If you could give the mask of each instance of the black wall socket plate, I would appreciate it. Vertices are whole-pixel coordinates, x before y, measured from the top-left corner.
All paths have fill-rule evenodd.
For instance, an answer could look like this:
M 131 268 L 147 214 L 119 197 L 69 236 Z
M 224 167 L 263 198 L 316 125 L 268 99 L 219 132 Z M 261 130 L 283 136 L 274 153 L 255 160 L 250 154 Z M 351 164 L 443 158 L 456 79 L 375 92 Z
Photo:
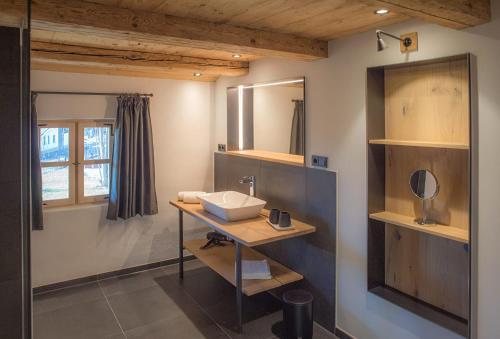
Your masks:
M 328 157 L 324 156 L 314 155 L 312 155 L 312 166 L 316 167 L 327 168 L 328 166 Z

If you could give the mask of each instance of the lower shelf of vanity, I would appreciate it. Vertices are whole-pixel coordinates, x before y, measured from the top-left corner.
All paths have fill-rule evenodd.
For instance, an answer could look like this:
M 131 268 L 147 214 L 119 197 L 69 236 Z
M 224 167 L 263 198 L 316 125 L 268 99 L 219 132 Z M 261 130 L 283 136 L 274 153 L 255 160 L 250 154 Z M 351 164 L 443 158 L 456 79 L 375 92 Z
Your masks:
M 206 243 L 206 239 L 194 239 L 184 241 L 184 247 L 202 262 L 220 275 L 226 280 L 234 286 L 236 285 L 235 278 L 235 246 L 231 244 L 213 247 L 206 249 L 199 249 Z M 266 280 L 243 280 L 243 294 L 250 296 L 289 284 L 303 279 L 303 276 L 293 271 L 279 263 L 248 247 L 242 246 L 242 259 L 249 260 L 261 260 L 266 259 L 270 266 L 272 279 Z
M 469 239 L 468 231 L 457 227 L 435 224 L 421 225 L 415 222 L 414 217 L 406 216 L 391 212 L 383 211 L 384 212 L 373 213 L 369 215 L 370 219 L 381 221 L 398 226 L 433 235 L 464 243 L 468 243 Z

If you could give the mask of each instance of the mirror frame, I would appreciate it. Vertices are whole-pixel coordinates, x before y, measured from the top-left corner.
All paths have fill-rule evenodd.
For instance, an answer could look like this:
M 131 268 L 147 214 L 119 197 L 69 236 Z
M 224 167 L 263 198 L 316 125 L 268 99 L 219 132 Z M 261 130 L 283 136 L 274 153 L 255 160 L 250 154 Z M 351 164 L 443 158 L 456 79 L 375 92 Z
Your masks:
M 411 172 L 408 183 L 409 183 L 410 190 L 413 194 L 414 196 L 423 201 L 435 199 L 439 193 L 440 189 L 440 185 L 438 180 L 436 176 L 431 170 L 423 168 L 419 169 L 417 169 L 412 172 Z M 419 195 L 415 193 L 411 184 L 412 182 L 412 178 L 415 173 L 420 172 L 420 171 L 424 171 L 430 173 L 433 177 L 436 183 L 436 189 L 434 193 L 431 197 L 427 198 L 423 198 L 419 196 Z

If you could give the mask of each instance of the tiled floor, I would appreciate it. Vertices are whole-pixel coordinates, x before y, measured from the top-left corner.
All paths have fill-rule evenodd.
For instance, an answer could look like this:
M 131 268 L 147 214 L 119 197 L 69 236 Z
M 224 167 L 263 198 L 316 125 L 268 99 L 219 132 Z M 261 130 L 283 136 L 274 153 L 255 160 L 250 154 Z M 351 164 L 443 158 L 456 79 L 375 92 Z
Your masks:
M 280 302 L 265 293 L 244 299 L 244 332 L 242 336 L 235 332 L 235 304 L 234 287 L 196 260 L 185 263 L 186 271 L 184 281 L 180 282 L 177 276 L 177 265 L 111 279 L 40 295 L 34 296 L 34 339 L 115 339 L 134 338 L 151 339 L 162 338 L 183 339 L 212 338 L 216 339 L 241 338 L 253 338 L 257 339 L 276 338 L 271 330 L 272 326 L 281 320 Z M 314 338 L 336 338 L 332 334 L 315 324 Z

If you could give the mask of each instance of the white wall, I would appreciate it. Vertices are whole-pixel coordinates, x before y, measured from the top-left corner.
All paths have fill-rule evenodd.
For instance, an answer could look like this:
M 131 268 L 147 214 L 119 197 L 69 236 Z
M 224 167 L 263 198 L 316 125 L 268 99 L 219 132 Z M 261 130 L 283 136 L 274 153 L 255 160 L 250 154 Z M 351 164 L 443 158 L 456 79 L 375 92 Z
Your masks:
M 339 208 L 337 273 L 337 326 L 359 338 L 424 338 L 429 339 L 458 338 L 455 334 L 373 295 L 366 292 L 367 240 L 367 184 L 365 104 L 366 68 L 372 66 L 439 57 L 469 52 L 477 56 L 479 97 L 479 183 L 478 286 L 477 290 L 478 314 L 478 338 L 486 339 L 499 338 L 500 328 L 498 309 L 500 302 L 500 266 L 497 261 L 500 256 L 500 209 L 498 203 L 500 160 L 498 149 L 500 141 L 500 24 L 500 1 L 492 1 L 494 17 L 492 22 L 469 30 L 457 31 L 430 24 L 415 21 L 386 28 L 389 32 L 397 34 L 416 31 L 419 35 L 419 51 L 406 56 L 399 53 L 399 45 L 396 41 L 386 40 L 390 48 L 382 52 L 376 52 L 376 40 L 374 31 L 330 42 L 330 55 L 329 59 L 308 63 L 268 59 L 251 62 L 250 75 L 240 78 L 220 78 L 216 85 L 216 102 L 215 143 L 223 143 L 226 139 L 226 110 L 225 87 L 244 83 L 249 83 L 301 76 L 306 76 L 306 144 L 307 164 L 310 165 L 310 154 L 323 154 L 329 157 L 330 168 L 338 171 L 338 204 Z
M 210 190 L 212 186 L 212 143 L 211 124 L 213 120 L 213 84 L 187 81 L 121 77 L 112 76 L 34 71 L 31 78 L 33 90 L 83 91 L 104 92 L 130 92 L 153 93 L 151 101 L 151 114 L 154 142 L 157 198 L 159 205 L 159 215 L 133 218 L 126 221 L 111 222 L 105 219 L 107 205 L 95 205 L 47 209 L 44 214 L 45 230 L 32 232 L 32 273 L 33 287 L 177 257 L 177 211 L 167 203 L 170 197 L 175 197 L 178 190 Z M 80 96 L 40 95 L 37 104 L 39 119 L 73 119 L 114 118 L 116 111 L 116 99 L 112 97 L 92 96 Z M 193 222 L 191 218 L 186 218 L 186 236 L 205 230 L 202 226 Z
M 253 89 L 253 107 L 254 129 L 254 149 L 285 153 L 289 153 L 290 149 L 291 130 L 295 104 L 292 100 L 303 100 L 303 88 L 294 86 L 284 86 L 258 87 Z

